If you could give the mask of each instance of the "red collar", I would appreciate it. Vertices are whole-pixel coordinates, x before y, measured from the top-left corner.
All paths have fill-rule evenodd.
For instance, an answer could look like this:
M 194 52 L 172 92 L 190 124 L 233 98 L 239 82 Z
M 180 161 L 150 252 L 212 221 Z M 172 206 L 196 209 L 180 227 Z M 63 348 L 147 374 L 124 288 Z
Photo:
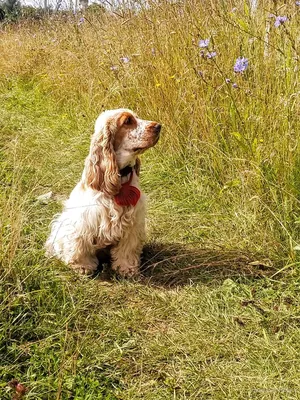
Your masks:
M 128 181 L 125 183 L 121 185 L 121 187 L 120 192 L 116 195 L 114 197 L 116 203 L 120 206 L 135 206 L 139 200 L 141 195 L 140 190 L 134 186 L 130 185 L 133 177 L 133 170 L 131 170 L 130 176 Z

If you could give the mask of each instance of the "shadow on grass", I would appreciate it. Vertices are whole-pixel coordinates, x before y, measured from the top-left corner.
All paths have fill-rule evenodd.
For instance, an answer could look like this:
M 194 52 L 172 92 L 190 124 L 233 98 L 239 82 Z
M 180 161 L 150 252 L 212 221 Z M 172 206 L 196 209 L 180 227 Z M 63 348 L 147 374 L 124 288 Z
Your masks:
M 167 287 L 180 286 L 198 282 L 217 284 L 228 278 L 236 280 L 249 279 L 256 279 L 272 275 L 276 270 L 271 261 L 262 255 L 239 250 L 209 249 L 194 248 L 185 246 L 181 244 L 172 244 L 152 243 L 145 246 L 143 252 L 141 270 L 145 283 L 156 286 L 162 286 Z

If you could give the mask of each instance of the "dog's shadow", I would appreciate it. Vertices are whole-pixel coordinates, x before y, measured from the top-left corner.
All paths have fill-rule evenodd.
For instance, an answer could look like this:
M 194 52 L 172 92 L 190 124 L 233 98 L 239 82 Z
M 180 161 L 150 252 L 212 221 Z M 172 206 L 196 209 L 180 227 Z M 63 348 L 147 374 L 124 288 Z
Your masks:
M 228 278 L 235 280 L 250 279 L 255 279 L 272 275 L 276 270 L 272 262 L 268 258 L 263 255 L 240 250 L 208 249 L 201 248 L 199 245 L 195 246 L 179 244 L 166 244 L 154 242 L 148 244 L 144 247 L 141 262 L 141 273 L 140 282 L 150 285 L 161 287 L 170 287 L 188 285 L 192 283 L 219 284 Z M 104 274 L 103 279 L 110 279 L 109 274 Z

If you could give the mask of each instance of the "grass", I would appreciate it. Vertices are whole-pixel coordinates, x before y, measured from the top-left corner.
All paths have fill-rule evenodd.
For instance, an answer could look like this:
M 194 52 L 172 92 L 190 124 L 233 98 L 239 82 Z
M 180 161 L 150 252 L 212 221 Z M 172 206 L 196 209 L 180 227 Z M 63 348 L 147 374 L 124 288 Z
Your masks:
M 120 10 L 115 14 L 87 14 L 83 23 L 78 24 L 80 16 L 55 16 L 39 21 L 25 21 L 1 28 L 0 84 L 1 88 L 0 129 L 1 236 L 0 251 L 0 398 L 5 400 L 14 397 L 8 382 L 15 377 L 27 387 L 26 399 L 247 399 L 297 399 L 299 391 L 299 260 L 297 247 L 299 242 L 299 78 L 298 74 L 299 40 L 297 33 L 300 15 L 299 7 L 265 1 L 253 15 L 245 2 L 194 2 L 190 0 L 180 4 L 161 3 L 136 14 L 128 10 Z M 124 106 L 134 109 L 141 117 L 158 120 L 164 125 L 160 144 L 143 156 L 142 185 L 149 198 L 147 229 L 148 243 L 144 252 L 141 278 L 133 282 L 109 280 L 100 275 L 94 279 L 82 279 L 60 263 L 46 260 L 43 247 L 53 215 L 61 209 L 60 200 L 67 196 L 81 172 L 95 118 L 103 109 Z M 214 59 L 201 58 L 198 39 L 211 38 L 208 50 L 218 52 Z M 242 74 L 234 74 L 233 66 L 238 56 L 249 58 L 249 68 Z M 276 29 L 270 13 L 289 16 L 289 21 Z M 50 191 L 55 194 L 47 203 L 38 202 L 36 197 Z M 129 57 L 130 63 L 123 63 L 119 57 Z

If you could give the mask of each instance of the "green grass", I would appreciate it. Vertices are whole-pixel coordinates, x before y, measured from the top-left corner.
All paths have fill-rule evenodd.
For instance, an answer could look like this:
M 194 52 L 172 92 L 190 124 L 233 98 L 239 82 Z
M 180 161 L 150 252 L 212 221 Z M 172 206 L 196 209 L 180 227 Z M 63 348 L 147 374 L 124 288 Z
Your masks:
M 299 79 L 297 68 L 299 53 L 298 31 L 300 11 L 294 6 L 265 2 L 255 15 L 251 15 L 245 2 L 238 2 L 238 11 L 232 12 L 232 4 L 186 1 L 183 6 L 164 3 L 135 15 L 125 12 L 124 16 L 87 15 L 84 24 L 78 25 L 75 17 L 52 19 L 2 27 L 0 47 L 0 183 L 1 231 L 0 254 L 0 399 L 11 399 L 13 391 L 7 383 L 16 378 L 28 388 L 25 398 L 36 400 L 57 399 L 299 399 L 300 311 L 298 302 L 300 285 L 298 246 L 299 240 Z M 164 125 L 160 144 L 143 156 L 141 179 L 143 188 L 149 198 L 147 223 L 148 241 L 143 258 L 142 276 L 135 281 L 117 281 L 100 274 L 95 279 L 78 277 L 63 264 L 45 259 L 43 247 L 53 215 L 61 209 L 61 200 L 68 195 L 81 173 L 95 119 L 102 109 L 129 106 L 142 117 L 158 120 Z M 289 16 L 290 21 L 276 30 L 271 19 L 268 53 L 265 57 L 265 35 L 269 12 Z M 211 37 L 211 50 L 218 51 L 215 60 L 207 60 L 199 56 L 198 39 Z M 249 68 L 242 76 L 232 73 L 237 56 L 249 57 Z M 55 194 L 47 203 L 37 202 L 37 196 L 51 191 Z M 118 58 L 130 56 L 130 64 L 123 65 Z M 111 71 L 111 65 L 118 65 L 118 72 Z M 232 88 L 231 82 L 238 82 L 239 89 Z

